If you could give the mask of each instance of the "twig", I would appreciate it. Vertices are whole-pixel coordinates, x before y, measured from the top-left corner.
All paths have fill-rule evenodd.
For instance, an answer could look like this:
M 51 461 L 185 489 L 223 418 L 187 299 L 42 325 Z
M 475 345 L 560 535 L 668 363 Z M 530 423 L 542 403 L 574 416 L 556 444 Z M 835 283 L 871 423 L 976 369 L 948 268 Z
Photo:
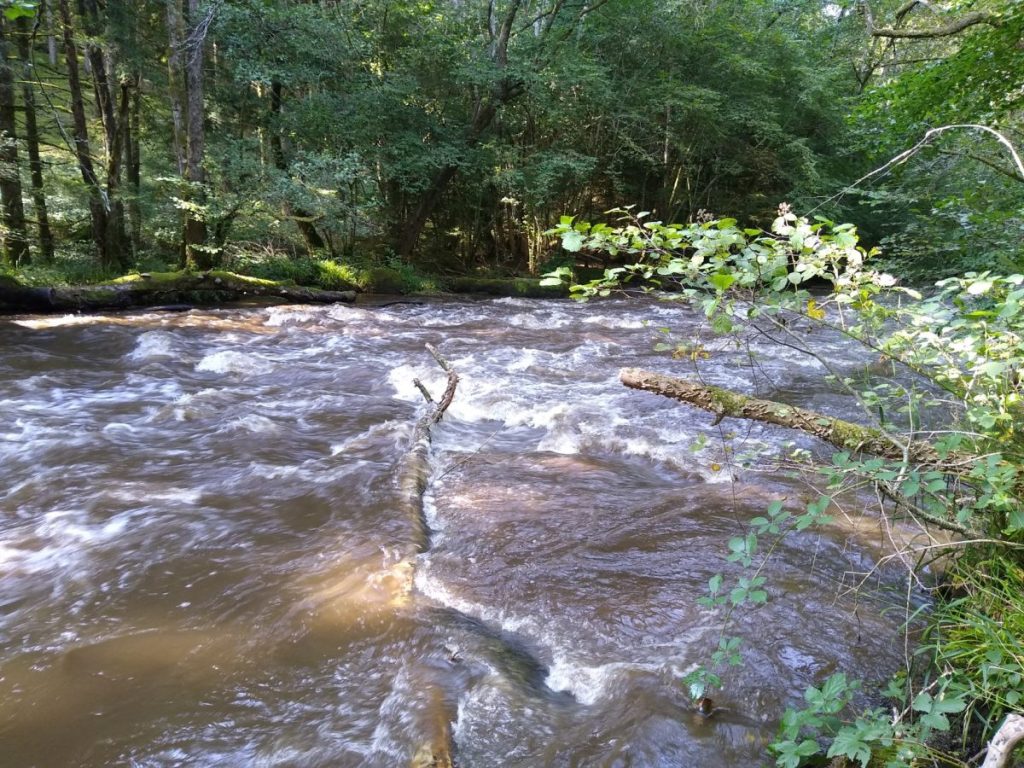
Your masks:
M 427 389 L 418 378 L 414 378 L 413 381 L 414 384 L 419 390 L 425 399 L 429 403 L 433 403 L 434 401 L 430 393 Z

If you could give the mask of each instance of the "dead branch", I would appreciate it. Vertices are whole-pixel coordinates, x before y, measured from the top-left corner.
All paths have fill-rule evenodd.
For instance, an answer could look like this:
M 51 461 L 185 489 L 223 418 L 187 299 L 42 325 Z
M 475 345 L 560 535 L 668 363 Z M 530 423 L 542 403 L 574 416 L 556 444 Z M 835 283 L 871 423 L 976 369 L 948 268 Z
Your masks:
M 861 7 L 864 16 L 868 34 L 873 37 L 892 39 L 929 39 L 953 36 L 973 26 L 984 24 L 998 27 L 1000 20 L 996 14 L 982 11 L 973 11 L 945 25 L 927 29 L 894 27 L 876 27 L 872 10 L 867 0 L 862 0 Z M 905 5 L 897 12 L 898 24 L 915 7 L 921 3 L 916 0 Z
M 715 414 L 718 419 L 725 417 L 749 419 L 803 431 L 851 453 L 867 453 L 895 460 L 907 458 L 915 463 L 939 467 L 952 467 L 959 464 L 958 458 L 941 454 L 929 443 L 922 441 L 911 441 L 906 447 L 885 431 L 860 425 L 795 406 L 751 397 L 721 388 L 667 376 L 639 369 L 622 369 L 619 378 L 625 386 L 654 393 L 692 405 Z
M 448 376 L 448 383 L 440 400 L 435 403 L 424 385 L 417 378 L 413 381 L 431 407 L 419 418 L 414 429 L 409 449 L 406 454 L 399 476 L 399 487 L 402 498 L 400 502 L 413 523 L 416 549 L 421 552 L 427 550 L 429 543 L 429 527 L 425 517 L 423 499 L 431 473 L 429 453 L 432 427 L 440 421 L 453 400 L 459 380 L 457 372 L 432 344 L 426 344 L 427 350 Z

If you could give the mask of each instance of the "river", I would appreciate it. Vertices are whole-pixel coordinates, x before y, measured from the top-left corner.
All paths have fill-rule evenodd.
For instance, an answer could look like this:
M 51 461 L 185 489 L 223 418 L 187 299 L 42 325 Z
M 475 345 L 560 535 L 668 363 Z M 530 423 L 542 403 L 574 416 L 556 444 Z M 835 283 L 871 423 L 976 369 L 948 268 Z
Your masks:
M 788 440 L 827 456 L 827 450 L 784 430 L 724 420 L 618 384 L 618 368 L 637 365 L 680 375 L 693 374 L 694 361 L 654 351 L 665 326 L 686 337 L 699 333 L 700 317 L 684 307 L 640 300 L 590 304 L 501 299 L 384 306 L 289 307 L 0 320 L 0 762 L 5 768 L 79 766 L 407 766 L 432 733 L 449 733 L 462 768 L 569 766 L 748 766 L 761 765 L 781 712 L 835 670 L 879 682 L 903 663 L 903 580 L 888 568 L 877 570 L 870 593 L 843 589 L 875 567 L 887 551 L 875 520 L 847 504 L 827 530 L 795 534 L 781 543 L 767 568 L 769 603 L 732 614 L 726 632 L 744 637 L 746 663 L 724 672 L 719 714 L 705 720 L 692 714 L 679 679 L 717 647 L 724 617 L 697 605 L 713 573 L 738 574 L 725 544 L 778 497 L 798 510 L 815 492 L 776 461 Z M 753 338 L 739 346 L 711 338 L 695 358 L 706 381 L 849 415 L 853 404 L 829 386 L 816 362 Z M 432 479 L 426 498 L 431 547 L 408 562 L 414 527 L 397 513 L 396 476 L 422 404 L 416 376 L 439 396 L 445 376 L 423 349 L 435 343 L 463 377 L 453 405 L 435 432 Z M 822 338 L 818 349 L 847 370 L 863 362 L 837 339 Z

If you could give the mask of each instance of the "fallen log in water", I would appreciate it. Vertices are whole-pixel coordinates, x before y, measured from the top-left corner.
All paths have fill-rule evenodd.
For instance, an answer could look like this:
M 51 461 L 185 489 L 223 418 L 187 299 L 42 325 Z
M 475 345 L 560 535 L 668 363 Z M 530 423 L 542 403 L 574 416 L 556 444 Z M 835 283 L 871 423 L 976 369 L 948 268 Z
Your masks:
M 941 452 L 926 441 L 900 438 L 890 433 L 787 404 L 755 398 L 721 388 L 639 369 L 621 369 L 620 381 L 628 387 L 653 393 L 689 404 L 715 414 L 715 425 L 726 417 L 747 419 L 803 431 L 851 453 L 865 453 L 963 477 L 979 457 L 949 452 Z M 984 537 L 983 533 L 953 519 L 940 517 L 915 506 L 894 486 L 878 481 L 886 493 L 899 501 L 919 521 L 971 538 Z
M 427 349 L 447 375 L 447 386 L 440 400 L 435 402 L 425 387 L 417 378 L 413 381 L 431 407 L 424 413 L 415 426 L 410 447 L 406 454 L 399 478 L 399 485 L 403 509 L 412 522 L 417 535 L 418 551 L 425 552 L 429 545 L 429 527 L 425 518 L 423 499 L 430 475 L 429 451 L 431 440 L 431 430 L 441 419 L 453 400 L 459 380 L 458 374 L 432 344 L 426 344 Z
M 0 312 L 27 312 L 38 313 L 116 310 L 167 305 L 209 305 L 251 299 L 255 297 L 273 297 L 297 304 L 355 302 L 356 291 L 331 291 L 291 285 L 219 271 L 203 272 L 146 273 L 127 276 L 106 284 L 83 286 L 35 287 L 24 286 L 12 280 L 0 281 Z
M 646 391 L 689 404 L 715 414 L 717 422 L 726 417 L 747 419 L 803 431 L 851 453 L 865 453 L 896 460 L 903 460 L 948 471 L 962 470 L 967 457 L 941 453 L 930 443 L 918 440 L 901 441 L 890 433 L 780 402 L 760 399 L 717 387 L 639 369 L 632 368 L 620 370 L 620 381 L 628 387 Z
M 415 530 L 416 552 L 409 552 L 407 556 L 410 563 L 414 562 L 415 554 L 428 550 L 430 532 L 424 509 L 424 496 L 431 473 L 430 458 L 431 430 L 440 421 L 453 400 L 459 380 L 458 374 L 432 344 L 426 344 L 427 350 L 447 375 L 447 385 L 439 401 L 435 401 L 425 386 L 416 378 L 414 382 L 429 406 L 417 422 L 399 476 L 400 506 Z M 428 692 L 433 716 L 427 727 L 425 739 L 412 757 L 410 768 L 455 768 L 454 753 L 450 722 L 451 715 L 444 703 L 443 691 L 434 685 Z

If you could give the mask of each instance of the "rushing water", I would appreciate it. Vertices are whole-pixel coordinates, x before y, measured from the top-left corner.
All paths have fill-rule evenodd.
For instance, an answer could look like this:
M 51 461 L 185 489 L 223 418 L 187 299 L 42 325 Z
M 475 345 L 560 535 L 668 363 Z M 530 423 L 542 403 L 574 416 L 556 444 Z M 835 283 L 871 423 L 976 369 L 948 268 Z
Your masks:
M 729 631 L 745 637 L 748 663 L 725 673 L 720 713 L 706 721 L 692 714 L 678 679 L 716 648 L 722 618 L 696 604 L 713 572 L 736 568 L 725 560 L 726 542 L 775 497 L 798 506 L 812 491 L 772 466 L 789 432 L 743 423 L 712 424 L 711 416 L 619 385 L 618 368 L 637 365 L 685 375 L 694 365 L 653 351 L 663 326 L 690 333 L 699 319 L 682 307 L 639 302 L 590 304 L 504 300 L 381 307 L 278 308 L 0 321 L 0 725 L 2 766 L 406 766 L 422 745 L 449 723 L 460 766 L 758 766 L 784 706 L 798 702 L 803 688 L 838 670 L 878 680 L 902 663 L 901 611 L 884 611 L 886 599 L 843 592 L 844 577 L 870 571 L 884 552 L 872 522 L 840 514 L 830 530 L 787 538 L 768 567 L 770 602 L 733 615 Z M 463 377 L 455 402 L 434 435 L 434 477 L 426 499 L 432 546 L 411 564 L 402 558 L 414 535 L 410 521 L 398 513 L 395 478 L 421 406 L 415 376 L 439 394 L 444 376 L 422 347 L 435 342 Z M 754 340 L 742 349 L 719 343 L 699 365 L 706 380 L 846 414 L 851 404 L 831 391 L 816 363 Z M 721 440 L 732 431 L 739 451 L 761 455 L 749 471 L 731 466 Z M 850 351 L 824 338 L 818 348 L 841 364 L 854 366 Z

